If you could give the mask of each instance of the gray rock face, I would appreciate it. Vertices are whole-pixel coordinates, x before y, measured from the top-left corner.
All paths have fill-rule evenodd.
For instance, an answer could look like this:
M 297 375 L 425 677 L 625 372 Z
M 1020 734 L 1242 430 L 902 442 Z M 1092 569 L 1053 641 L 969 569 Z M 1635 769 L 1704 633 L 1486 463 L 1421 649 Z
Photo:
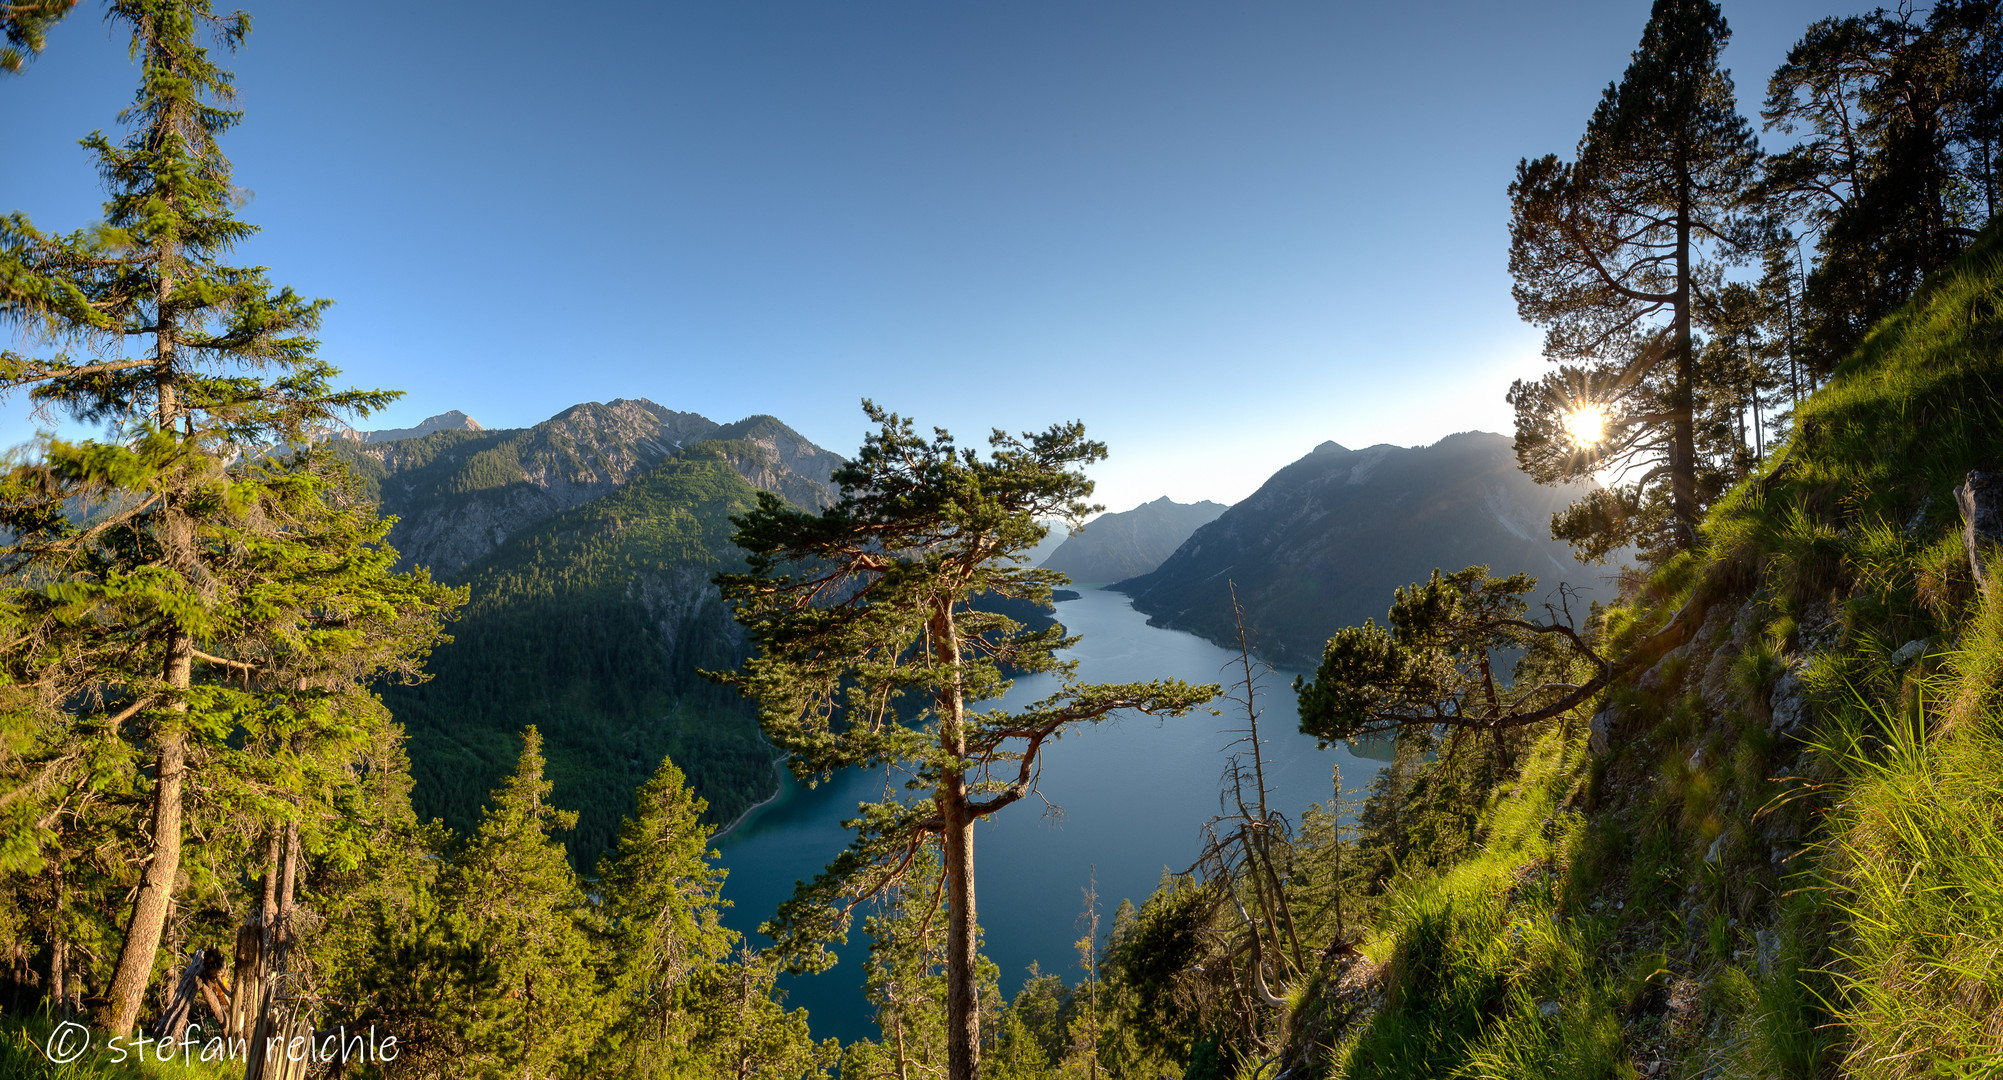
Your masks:
M 1988 563 L 1989 547 L 2003 542 L 2003 473 L 1989 473 L 1971 470 L 1962 486 L 1954 492 L 1964 520 L 1964 542 L 1977 583 L 1986 591 L 1991 587 L 1991 569 Z
M 436 431 L 455 430 L 482 431 L 482 426 L 459 410 L 452 410 L 445 413 L 427 418 L 415 427 L 403 429 L 382 429 L 355 433 L 362 441 L 372 443 L 387 442 L 419 437 Z
M 1771 695 L 1771 711 L 1770 730 L 1782 733 L 1790 733 L 1802 728 L 1809 717 L 1809 708 L 1805 687 L 1800 677 L 1801 666 L 1797 665 L 1789 668 L 1776 683 Z
M 1698 685 L 1699 693 L 1706 706 L 1714 715 L 1724 713 L 1738 701 L 1738 695 L 1734 684 L 1733 669 L 1749 638 L 1758 616 L 1757 606 L 1748 601 L 1735 610 L 1720 603 L 1709 613 L 1697 636 L 1699 641 L 1708 641 L 1724 627 L 1723 620 L 1729 616 L 1730 622 L 1724 638 L 1711 653 Z
M 755 487 L 776 493 L 793 505 L 808 510 L 819 510 L 833 504 L 837 495 L 831 474 L 845 462 L 840 456 L 817 446 L 772 416 L 759 415 L 718 428 L 703 438 L 723 444 L 720 448 L 735 469 Z M 748 444 L 752 449 L 748 452 L 733 444 Z

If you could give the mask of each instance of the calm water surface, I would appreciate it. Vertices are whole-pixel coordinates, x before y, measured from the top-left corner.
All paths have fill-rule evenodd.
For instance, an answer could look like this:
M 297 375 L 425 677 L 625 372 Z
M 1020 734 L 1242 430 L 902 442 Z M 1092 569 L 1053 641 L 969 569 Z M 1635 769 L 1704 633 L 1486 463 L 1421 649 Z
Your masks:
M 1167 872 L 1185 870 L 1200 850 L 1202 824 L 1219 813 L 1219 784 L 1231 743 L 1245 726 L 1242 710 L 1219 700 L 1224 717 L 1203 712 L 1167 721 L 1137 715 L 1078 730 L 1044 749 L 1040 791 L 982 821 L 975 840 L 976 895 L 987 955 L 1001 967 L 1003 993 L 1013 995 L 1032 961 L 1073 981 L 1084 891 L 1096 867 L 1103 930 L 1122 897 L 1141 904 Z M 862 802 L 880 799 L 886 781 L 880 772 L 847 772 L 811 790 L 785 777 L 781 794 L 716 844 L 729 873 L 722 895 L 733 904 L 724 921 L 758 945 L 770 943 L 755 931 L 800 880 L 812 878 L 849 842 L 840 824 Z M 1058 618 L 1083 640 L 1069 653 L 1085 682 L 1127 682 L 1169 677 L 1232 684 L 1237 656 L 1192 635 L 1148 626 L 1123 595 L 1089 589 L 1057 607 Z M 1266 676 L 1259 700 L 1270 804 L 1298 822 L 1301 810 L 1333 795 L 1332 771 L 1339 766 L 1343 786 L 1352 796 L 1368 785 L 1381 763 L 1341 747 L 1322 750 L 1298 732 L 1291 672 Z M 815 1037 L 837 1036 L 844 1042 L 876 1034 L 861 987 L 866 946 L 859 920 L 838 965 L 824 974 L 783 980 L 790 1006 L 808 1008 Z M 1003 704 L 1020 705 L 1052 693 L 1056 680 L 1038 676 L 1018 680 Z

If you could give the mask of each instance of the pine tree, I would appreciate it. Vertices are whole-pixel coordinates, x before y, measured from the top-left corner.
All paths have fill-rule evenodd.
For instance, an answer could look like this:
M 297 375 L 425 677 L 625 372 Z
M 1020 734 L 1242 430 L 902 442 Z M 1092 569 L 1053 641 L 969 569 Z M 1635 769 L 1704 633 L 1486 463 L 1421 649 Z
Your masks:
M 1704 504 L 1695 427 L 1699 373 L 1696 317 L 1706 291 L 1715 288 L 1721 263 L 1745 257 L 1755 237 L 1741 202 L 1758 157 L 1754 136 L 1736 108 L 1731 79 L 1717 62 L 1730 33 L 1716 5 L 1706 0 L 1657 0 L 1627 71 L 1604 94 L 1570 163 L 1551 155 L 1521 163 L 1512 186 L 1511 267 L 1519 313 L 1546 329 L 1545 356 L 1563 367 L 1540 380 L 1517 380 L 1508 396 L 1517 413 L 1516 449 L 1523 468 L 1541 483 L 1573 481 L 1613 467 L 1646 471 L 1574 507 L 1553 526 L 1594 558 L 1639 539 L 1662 551 L 1692 544 Z M 1605 438 L 1584 436 L 1576 418 L 1604 416 Z
M 1074 666 L 1054 654 L 1068 643 L 1058 627 L 1035 632 L 972 603 L 987 594 L 1045 604 L 1063 575 L 1025 567 L 1013 558 L 1047 535 L 1046 519 L 1079 520 L 1093 485 L 1075 469 L 1105 456 L 1075 422 L 1017 438 L 995 430 L 986 461 L 942 431 L 923 441 L 908 422 L 865 401 L 865 413 L 877 424 L 852 463 L 835 473 L 841 500 L 818 516 L 794 510 L 767 493 L 738 523 L 737 541 L 749 554 L 750 572 L 717 579 L 760 649 L 739 671 L 720 676 L 758 700 L 762 725 L 804 779 L 852 766 L 896 768 L 930 795 L 865 805 L 851 823 L 857 838 L 816 881 L 803 885 L 766 927 L 797 967 L 817 970 L 832 962 L 823 944 L 844 934 L 855 903 L 899 881 L 926 845 L 940 846 L 945 876 L 948 1077 L 973 1080 L 981 1046 L 972 825 L 1033 792 L 1042 747 L 1071 727 L 1123 709 L 1178 716 L 1217 692 L 1171 679 L 1123 686 L 1073 683 Z M 1066 683 L 1058 693 L 1016 712 L 973 710 L 1004 693 L 1010 672 L 1059 674 Z
M 127 1032 L 137 1020 L 182 866 L 189 770 L 200 767 L 204 793 L 247 784 L 272 812 L 298 818 L 299 776 L 253 775 L 333 742 L 367 743 L 362 684 L 384 670 L 410 673 L 457 596 L 422 579 L 391 575 L 380 522 L 359 508 L 320 456 L 295 452 L 338 414 L 379 408 L 394 394 L 333 390 L 334 369 L 313 355 L 325 303 L 271 285 L 263 268 L 230 266 L 223 257 L 256 230 L 233 216 L 236 193 L 217 139 L 237 122 L 232 81 L 201 42 L 236 49 L 250 30 L 246 15 L 217 16 L 206 0 L 113 0 L 110 18 L 129 27 L 142 74 L 123 143 L 95 133 L 85 140 L 111 192 L 101 227 L 65 235 L 42 234 L 20 213 L 0 221 L 0 311 L 54 348 L 42 357 L 0 351 L 0 390 L 26 390 L 38 407 L 107 426 L 105 441 L 42 440 L 37 459 L 10 470 L 0 491 L 0 521 L 14 538 L 1 556 L 12 577 L 4 608 L 8 744 L 23 748 L 7 765 L 24 806 L 88 768 L 94 783 L 130 783 L 148 804 L 140 871 L 109 991 L 108 1026 Z M 8 845 L 18 865 L 34 861 L 46 835 L 15 830 Z M 236 746 L 262 746 L 277 757 L 241 753 Z
M 1911 7 L 1819 21 L 1810 26 L 1771 78 L 1762 114 L 1767 129 L 1799 137 L 1798 144 L 1768 159 L 1757 195 L 1814 239 L 1818 259 L 1803 285 L 1807 314 L 1802 355 L 1813 375 L 1826 377 L 1882 317 L 1908 300 L 1926 277 L 1950 263 L 1996 209 L 1996 151 L 2003 128 L 2003 7 L 1994 0 L 1951 0 L 1933 6 L 1922 20 Z

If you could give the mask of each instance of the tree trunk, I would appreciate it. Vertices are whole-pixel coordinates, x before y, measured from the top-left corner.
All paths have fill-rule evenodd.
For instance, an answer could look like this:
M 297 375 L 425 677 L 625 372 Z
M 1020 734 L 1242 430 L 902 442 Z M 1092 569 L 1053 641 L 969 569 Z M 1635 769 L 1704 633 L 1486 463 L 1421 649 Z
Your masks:
M 976 967 L 978 953 L 973 854 L 973 823 L 968 817 L 968 786 L 963 768 L 947 768 L 935 797 L 944 826 L 942 838 L 949 910 L 946 974 L 947 988 L 946 1032 L 949 1080 L 976 1080 L 980 1039 Z M 957 762 L 966 758 L 965 705 L 958 681 L 961 659 L 949 598 L 942 604 L 934 618 L 934 636 L 942 661 L 954 675 L 939 698 L 941 748 Z
M 108 1027 L 115 1034 L 129 1034 L 137 1022 L 172 898 L 181 849 L 182 788 L 185 765 L 186 741 L 176 718 L 173 728 L 158 735 L 156 780 L 152 812 L 153 851 L 142 877 L 110 990 L 111 1015 Z M 180 688 L 185 688 L 190 657 L 188 640 L 183 636 L 176 641 L 181 678 Z M 170 659 L 170 673 L 175 662 Z
M 1699 520 L 1695 479 L 1694 412 L 1695 367 L 1691 320 L 1690 179 L 1686 176 L 1682 179 L 1676 228 L 1676 259 L 1677 285 L 1674 304 L 1675 353 L 1677 374 L 1672 403 L 1672 503 L 1678 525 L 1679 546 L 1687 548 L 1695 542 Z
M 169 618 L 163 680 L 170 697 L 165 715 L 157 714 L 152 726 L 156 772 L 151 825 L 152 849 L 135 900 L 110 990 L 110 1031 L 128 1035 L 137 1021 L 175 889 L 182 838 L 182 791 L 186 761 L 185 692 L 191 687 L 194 641 L 185 628 Z M 159 248 L 155 289 L 155 362 L 152 373 L 156 396 L 155 422 L 162 433 L 173 433 L 184 412 L 178 400 L 177 342 L 178 314 L 173 298 L 179 251 L 171 240 Z M 187 464 L 178 464 L 166 478 L 159 539 L 163 564 L 192 586 L 196 567 L 194 526 L 181 501 L 188 486 Z M 173 137 L 180 117 L 162 113 L 152 123 L 154 138 Z
M 277 924 L 277 882 L 281 872 L 281 837 L 275 829 L 268 840 L 261 904 L 257 913 L 240 927 L 237 936 L 232 983 L 233 988 L 230 1012 L 226 1020 L 226 1033 L 229 1038 L 248 1041 L 254 1033 L 263 1007 L 267 961 Z
M 287 823 L 283 864 L 279 876 L 276 917 L 267 934 L 269 953 L 257 1020 L 254 1026 L 244 1080 L 296 1080 L 304 1075 L 305 1061 L 294 1061 L 281 1050 L 297 1035 L 312 1036 L 312 1028 L 288 993 L 286 972 L 293 935 L 294 894 L 300 850 L 296 823 Z M 274 1038 L 281 1049 L 278 1054 L 266 1055 Z

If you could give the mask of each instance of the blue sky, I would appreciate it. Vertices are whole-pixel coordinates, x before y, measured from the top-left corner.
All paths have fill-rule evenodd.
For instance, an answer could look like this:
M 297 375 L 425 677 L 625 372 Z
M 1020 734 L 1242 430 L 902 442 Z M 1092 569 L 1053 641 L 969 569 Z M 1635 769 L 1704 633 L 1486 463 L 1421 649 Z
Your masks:
M 1018 430 L 1076 418 L 1111 446 L 1097 498 L 1118 510 L 1159 496 L 1232 502 L 1320 442 L 1423 444 L 1468 428 L 1508 432 L 1507 384 L 1542 370 L 1538 333 L 1515 317 L 1506 268 L 1507 185 L 1520 156 L 1571 151 L 1602 88 L 1621 73 L 1648 14 L 1645 0 L 1527 3 L 932 2 L 709 0 L 685 3 L 426 3 L 376 9 L 305 1 L 254 5 L 251 40 L 233 59 L 247 121 L 225 144 L 261 233 L 241 254 L 305 294 L 333 298 L 322 350 L 354 384 L 405 389 L 405 400 L 362 427 L 398 427 L 455 407 L 489 426 L 526 426 L 576 402 L 638 396 L 723 421 L 767 411 L 838 453 L 858 445 L 863 395 L 971 441 L 995 425 Z M 87 4 L 51 35 L 48 53 L 0 89 L 0 207 L 63 231 L 96 219 L 102 194 L 78 137 L 113 123 L 135 81 L 124 47 Z M 1751 116 L 1769 73 L 1810 20 L 1857 9 L 1776 0 L 1725 5 L 1735 36 L 1726 58 Z M 0 411 L 0 442 L 20 443 L 33 428 L 17 400 Z

